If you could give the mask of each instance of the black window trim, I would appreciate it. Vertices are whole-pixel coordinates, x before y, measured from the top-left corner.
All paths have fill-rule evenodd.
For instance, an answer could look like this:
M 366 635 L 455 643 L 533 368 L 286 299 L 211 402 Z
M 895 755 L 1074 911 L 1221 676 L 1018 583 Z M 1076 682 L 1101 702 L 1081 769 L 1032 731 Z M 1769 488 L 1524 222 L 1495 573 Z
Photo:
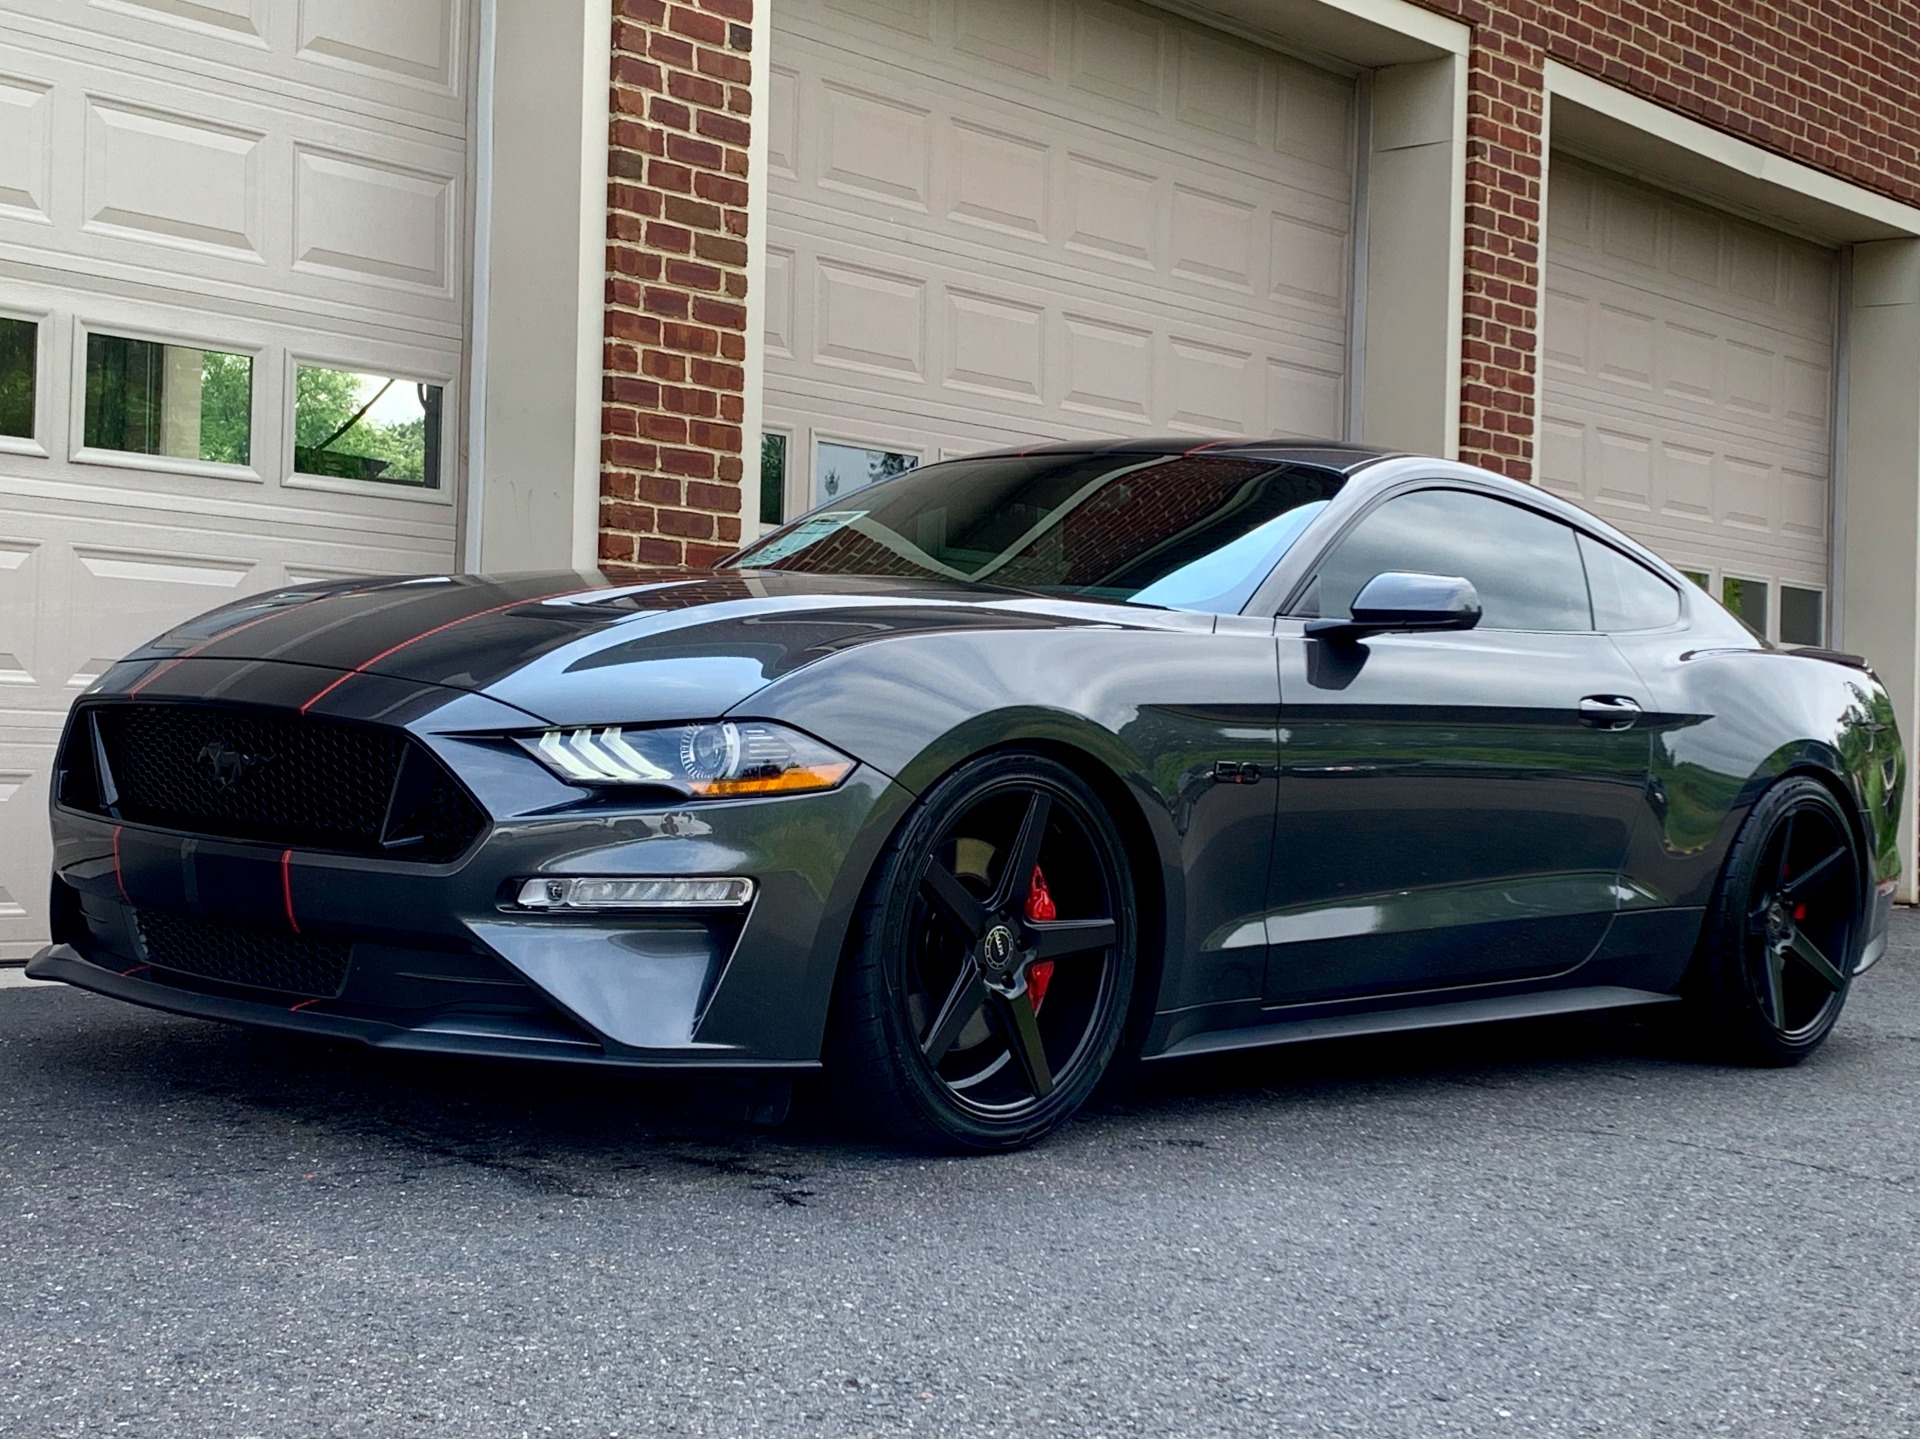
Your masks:
M 1628 631 L 1605 631 L 1592 624 L 1592 588 L 1581 556 L 1582 578 L 1588 593 L 1590 628 L 1583 631 L 1535 631 L 1501 630 L 1496 632 L 1536 634 L 1657 634 L 1686 629 L 1692 621 L 1687 587 L 1582 522 L 1584 516 L 1564 514 L 1549 505 L 1534 503 L 1529 496 L 1513 494 L 1498 486 L 1481 482 L 1470 476 L 1412 477 L 1391 485 L 1369 499 L 1328 536 L 1301 569 L 1300 576 L 1273 613 L 1275 618 L 1302 618 L 1292 613 L 1319 576 L 1321 564 L 1354 528 L 1381 506 L 1407 494 L 1430 491 L 1459 491 L 1507 503 L 1565 526 L 1609 548 L 1651 572 L 1676 589 L 1680 602 L 1680 615 L 1672 624 L 1652 629 Z

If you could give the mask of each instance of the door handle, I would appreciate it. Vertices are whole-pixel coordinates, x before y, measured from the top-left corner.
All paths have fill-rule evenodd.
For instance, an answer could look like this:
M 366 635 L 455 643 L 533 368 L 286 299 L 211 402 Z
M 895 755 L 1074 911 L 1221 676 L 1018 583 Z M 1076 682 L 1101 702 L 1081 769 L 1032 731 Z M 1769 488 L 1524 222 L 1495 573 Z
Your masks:
M 1641 706 L 1631 698 L 1623 696 L 1603 695 L 1583 697 L 1578 706 L 1582 723 L 1598 729 L 1616 731 L 1630 729 L 1643 713 Z

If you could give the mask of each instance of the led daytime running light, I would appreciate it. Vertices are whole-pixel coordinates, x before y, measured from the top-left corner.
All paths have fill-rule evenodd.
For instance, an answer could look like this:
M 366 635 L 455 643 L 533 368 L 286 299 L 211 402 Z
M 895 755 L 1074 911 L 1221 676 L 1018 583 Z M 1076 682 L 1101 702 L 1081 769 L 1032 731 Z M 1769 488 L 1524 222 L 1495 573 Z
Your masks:
M 637 727 L 606 726 L 553 729 L 520 740 L 543 764 L 567 782 L 588 786 L 648 786 L 669 788 L 687 796 L 718 798 L 798 793 L 834 789 L 854 770 L 854 761 L 825 744 L 784 726 L 762 721 L 719 721 L 684 725 Z
M 741 876 L 682 878 L 587 877 L 526 879 L 516 896 L 519 907 L 542 910 L 669 910 L 743 907 L 751 901 L 754 891 L 754 880 Z

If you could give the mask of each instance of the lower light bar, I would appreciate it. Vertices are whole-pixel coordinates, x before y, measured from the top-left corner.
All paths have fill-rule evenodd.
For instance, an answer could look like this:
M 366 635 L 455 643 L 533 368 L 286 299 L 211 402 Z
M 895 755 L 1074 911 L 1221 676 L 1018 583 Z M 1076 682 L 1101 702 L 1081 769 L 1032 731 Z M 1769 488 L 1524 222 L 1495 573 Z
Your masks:
M 544 910 L 667 910 L 743 907 L 751 901 L 755 884 L 750 877 L 730 876 L 726 877 L 668 878 L 594 877 L 529 879 L 522 884 L 516 901 L 519 907 Z

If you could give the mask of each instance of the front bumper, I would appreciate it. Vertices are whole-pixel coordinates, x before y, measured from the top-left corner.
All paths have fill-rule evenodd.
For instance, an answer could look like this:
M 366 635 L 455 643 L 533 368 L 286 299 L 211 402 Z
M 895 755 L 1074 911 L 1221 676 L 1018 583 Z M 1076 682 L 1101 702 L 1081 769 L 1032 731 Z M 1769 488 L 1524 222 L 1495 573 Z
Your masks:
M 30 963 L 27 973 L 177 1013 L 350 1039 L 387 1049 L 560 1060 L 658 1069 L 801 1070 L 816 1067 L 842 945 L 867 875 L 911 798 L 885 775 L 863 766 L 832 792 L 702 803 L 638 804 L 589 795 L 554 778 L 515 746 L 472 737 L 493 724 L 525 726 L 525 718 L 469 694 L 411 729 L 468 787 L 490 818 L 485 831 L 457 861 L 439 864 L 294 849 L 132 825 L 66 807 L 54 808 L 53 943 Z M 593 913 L 520 911 L 511 902 L 525 878 L 548 875 L 713 875 L 746 874 L 757 882 L 752 905 L 739 911 Z M 152 915 L 283 945 L 289 936 L 346 950 L 343 981 L 323 993 L 232 982 L 232 971 L 167 963 L 150 930 Z

